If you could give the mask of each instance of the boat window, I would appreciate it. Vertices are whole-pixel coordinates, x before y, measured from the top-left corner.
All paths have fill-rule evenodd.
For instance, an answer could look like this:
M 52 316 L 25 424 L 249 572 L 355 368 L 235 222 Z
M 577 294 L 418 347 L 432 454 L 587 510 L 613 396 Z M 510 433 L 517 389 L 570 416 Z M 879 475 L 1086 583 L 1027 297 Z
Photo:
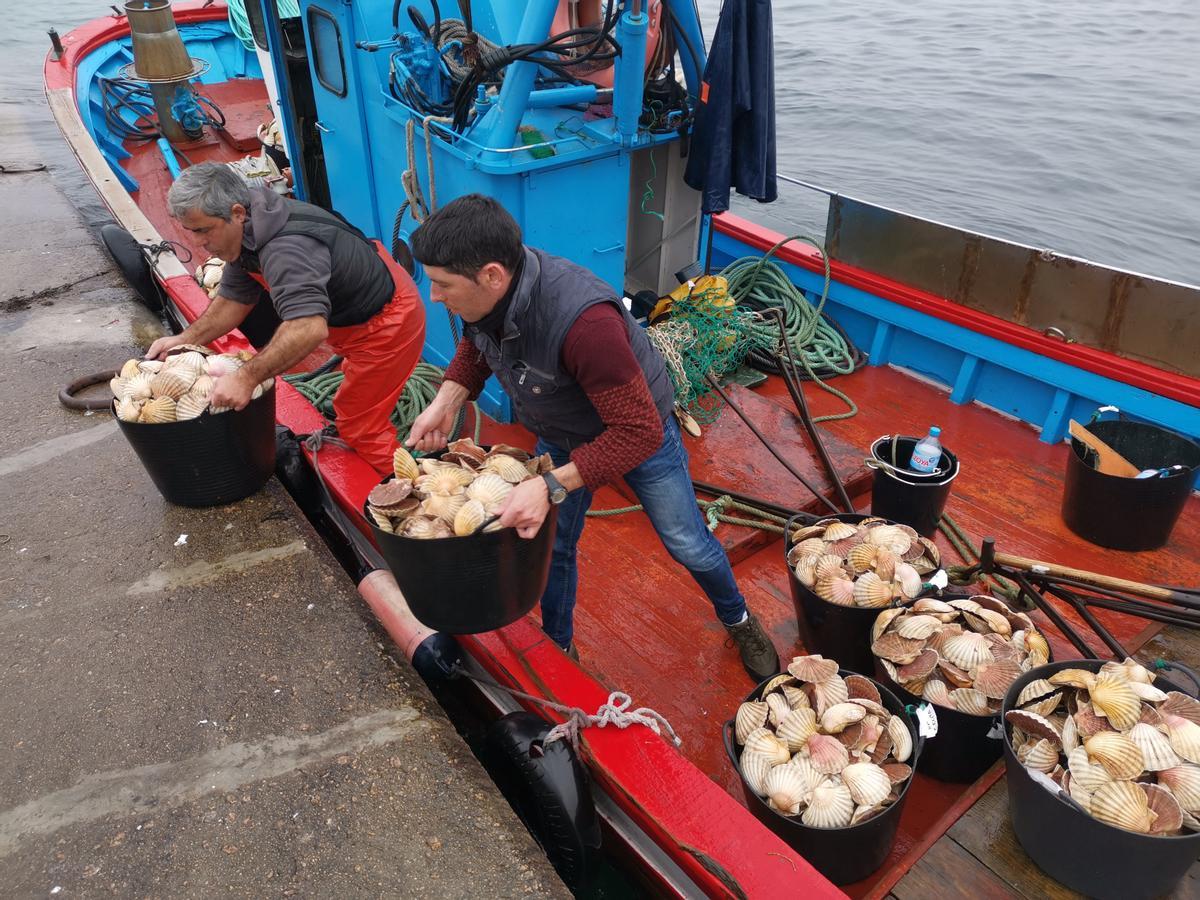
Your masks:
M 265 20 L 263 15 L 262 0 L 246 0 L 244 6 L 246 15 L 254 42 L 258 48 L 264 51 L 268 49 Z
M 340 97 L 346 96 L 347 88 L 340 30 L 336 21 L 328 12 L 311 6 L 308 11 L 308 24 L 313 46 L 313 61 L 317 79 L 323 87 Z

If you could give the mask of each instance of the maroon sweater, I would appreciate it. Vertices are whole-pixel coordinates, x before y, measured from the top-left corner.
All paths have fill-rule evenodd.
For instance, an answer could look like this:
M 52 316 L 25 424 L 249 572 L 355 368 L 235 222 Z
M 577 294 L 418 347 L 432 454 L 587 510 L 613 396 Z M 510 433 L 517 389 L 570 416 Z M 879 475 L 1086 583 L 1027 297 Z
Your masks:
M 585 310 L 568 332 L 563 344 L 560 361 L 563 369 L 583 388 L 606 428 L 596 439 L 574 449 L 570 454 L 587 488 L 593 491 L 603 484 L 615 480 L 642 463 L 657 451 L 663 440 L 663 424 L 640 366 L 633 353 L 623 317 L 613 305 L 599 302 Z M 480 394 L 492 370 L 469 339 L 462 338 L 444 377 L 467 388 L 472 400 Z

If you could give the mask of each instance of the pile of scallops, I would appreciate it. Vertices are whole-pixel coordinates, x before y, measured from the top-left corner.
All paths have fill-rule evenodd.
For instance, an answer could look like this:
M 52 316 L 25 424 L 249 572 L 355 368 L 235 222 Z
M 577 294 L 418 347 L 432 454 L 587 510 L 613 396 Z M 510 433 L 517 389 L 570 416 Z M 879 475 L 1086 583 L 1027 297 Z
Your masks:
M 228 407 L 210 407 L 210 396 L 217 378 L 237 371 L 250 358 L 250 354 L 216 354 L 207 348 L 196 345 L 182 345 L 164 360 L 132 359 L 127 361 L 109 384 L 115 399 L 115 413 L 122 421 L 149 424 L 169 423 L 194 419 L 206 412 L 215 414 L 228 411 Z M 268 379 L 255 387 L 251 399 L 256 399 L 273 386 L 273 379 Z

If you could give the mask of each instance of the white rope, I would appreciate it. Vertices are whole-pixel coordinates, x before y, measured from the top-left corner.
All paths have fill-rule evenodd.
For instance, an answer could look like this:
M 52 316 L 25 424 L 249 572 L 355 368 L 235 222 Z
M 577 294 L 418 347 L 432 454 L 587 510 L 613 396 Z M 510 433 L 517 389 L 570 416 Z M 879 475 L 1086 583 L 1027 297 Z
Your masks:
M 554 704 L 555 708 L 568 714 L 566 721 L 555 726 L 546 734 L 544 745 L 565 738 L 578 750 L 579 730 L 589 727 L 605 727 L 611 724 L 621 730 L 637 724 L 645 726 L 661 737 L 664 727 L 671 742 L 678 748 L 682 742 L 666 718 L 652 709 L 644 707 L 628 710 L 633 701 L 629 695 L 619 691 L 613 691 L 595 715 L 589 715 L 579 708 L 570 708 Z

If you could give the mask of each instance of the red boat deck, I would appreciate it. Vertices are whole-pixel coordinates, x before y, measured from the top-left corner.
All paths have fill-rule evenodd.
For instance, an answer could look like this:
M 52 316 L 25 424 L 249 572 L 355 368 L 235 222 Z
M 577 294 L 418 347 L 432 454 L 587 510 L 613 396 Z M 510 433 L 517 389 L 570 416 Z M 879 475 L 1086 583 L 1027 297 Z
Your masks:
M 838 379 L 837 386 L 857 400 L 859 415 L 822 426 L 834 458 L 861 510 L 869 506 L 869 472 L 861 465 L 866 448 L 880 434 L 922 434 L 931 422 L 938 424 L 963 466 L 946 509 L 975 540 L 992 535 L 1002 550 L 1138 580 L 1183 584 L 1200 584 L 1200 503 L 1193 496 L 1166 549 L 1133 555 L 1090 546 L 1067 531 L 1058 517 L 1067 447 L 1042 444 L 1033 429 L 979 406 L 950 404 L 946 392 L 890 368 L 876 368 Z M 703 594 L 667 555 L 641 513 L 592 518 L 580 544 L 580 583 L 576 630 L 583 667 L 600 683 L 666 715 L 683 740 L 682 754 L 741 803 L 739 778 L 725 757 L 719 730 L 751 686 Z M 763 448 L 741 422 L 728 411 L 698 439 L 688 439 L 693 477 L 798 510 L 819 511 L 822 506 Z M 918 776 L 901 820 L 900 833 L 889 860 L 871 880 L 844 888 L 851 896 L 884 896 L 1003 772 L 1000 765 L 973 786 L 944 785 Z M 765 531 L 723 524 L 717 533 L 728 550 L 751 608 L 762 618 L 783 658 L 807 651 L 799 644 L 780 538 Z M 527 622 L 465 642 L 486 667 L 530 691 L 534 684 L 553 699 L 558 678 L 578 678 L 574 668 Z M 780 380 L 775 377 L 756 392 L 734 387 L 735 397 L 788 458 L 831 496 L 831 488 L 809 448 Z M 126 168 L 142 185 L 135 200 L 163 235 L 195 250 L 194 268 L 204 255 L 165 212 L 169 176 L 155 146 L 134 146 Z M 1156 632 L 1139 620 L 1103 613 L 1097 614 L 1133 652 Z M 225 108 L 260 104 L 242 85 L 212 87 L 208 92 Z M 952 867 L 965 846 L 940 842 L 919 871 L 924 879 L 931 867 Z M 236 141 L 216 141 L 188 150 L 193 161 L 234 158 Z M 599 734 L 585 743 L 598 780 L 615 790 L 601 758 L 607 737 Z M 841 402 L 810 384 L 804 390 L 815 415 L 842 411 Z M 531 445 L 531 439 L 514 428 L 485 422 L 482 438 Z M 606 510 L 629 505 L 619 486 L 599 491 L 593 509 Z M 1059 656 L 1075 654 L 1048 628 Z M 946 542 L 939 539 L 948 563 L 958 561 Z M 309 369 L 328 354 L 317 353 L 301 368 Z M 243 131 L 252 117 L 230 116 Z M 986 879 L 974 882 L 973 888 L 987 888 Z

